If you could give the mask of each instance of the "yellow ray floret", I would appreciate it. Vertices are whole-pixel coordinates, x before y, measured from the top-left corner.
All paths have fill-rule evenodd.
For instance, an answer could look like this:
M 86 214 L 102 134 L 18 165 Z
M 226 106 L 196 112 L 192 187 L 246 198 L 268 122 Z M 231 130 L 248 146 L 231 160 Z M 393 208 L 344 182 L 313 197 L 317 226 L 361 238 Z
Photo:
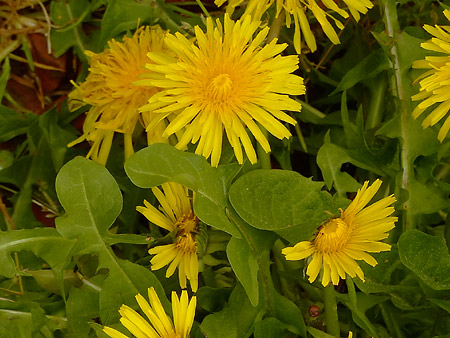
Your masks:
M 394 228 L 397 217 L 389 216 L 395 211 L 391 205 L 397 200 L 393 195 L 384 198 L 368 206 L 367 205 L 379 189 L 382 182 L 377 179 L 370 187 L 367 180 L 357 193 L 356 197 L 344 211 L 341 210 L 341 215 L 320 226 L 313 240 L 299 242 L 293 247 L 284 248 L 282 252 L 288 260 L 299 260 L 312 257 L 306 272 L 309 277 L 309 281 L 313 282 L 322 271 L 322 285 L 327 286 L 331 282 L 336 286 L 341 278 L 345 278 L 347 273 L 352 278 L 357 276 L 364 282 L 364 275 L 356 260 L 362 260 L 374 267 L 378 262 L 368 253 L 376 253 L 390 250 L 390 245 L 380 241 L 388 237 L 388 231 Z
M 199 268 L 197 243 L 195 237 L 197 231 L 198 219 L 193 212 L 192 201 L 186 188 L 176 183 L 164 183 L 161 190 L 157 188 L 151 188 L 161 207 L 159 210 L 146 201 L 144 201 L 145 207 L 139 206 L 136 209 L 145 216 L 149 221 L 166 230 L 174 233 L 174 241 L 170 244 L 157 246 L 149 250 L 150 255 L 155 255 L 151 260 L 152 270 L 157 270 L 167 266 L 166 277 L 170 278 L 178 267 L 179 283 L 182 288 L 186 288 L 188 279 L 190 281 L 191 289 L 195 292 L 198 287 L 198 274 Z
M 160 89 L 154 87 L 135 85 L 135 81 L 149 71 L 144 67 L 148 60 L 146 54 L 150 51 L 160 51 L 164 49 L 163 40 L 166 32 L 158 26 L 151 27 L 140 27 L 132 37 L 124 37 L 122 42 L 114 40 L 108 41 L 108 48 L 100 53 L 86 52 L 89 58 L 89 73 L 85 81 L 79 85 L 75 89 L 69 96 L 70 109 L 75 109 L 84 104 L 93 105 L 87 113 L 83 128 L 83 135 L 68 145 L 72 146 L 85 140 L 89 141 L 92 145 L 87 156 L 104 165 L 107 160 L 115 132 L 124 133 L 126 159 L 133 153 L 132 135 L 139 118 L 145 127 L 153 120 L 152 112 L 147 112 L 142 117 L 138 109 L 145 102 Z M 163 142 L 162 133 L 163 124 L 161 123 L 148 134 L 149 143 Z
M 133 309 L 126 305 L 122 305 L 119 311 L 121 315 L 121 322 L 135 337 L 139 338 L 143 337 L 148 338 L 188 338 L 195 317 L 196 299 L 194 295 L 189 302 L 187 291 L 183 290 L 180 299 L 175 292 L 172 292 L 172 303 L 173 323 L 169 316 L 165 312 L 159 299 L 153 287 L 148 289 L 148 293 L 150 304 L 139 294 L 135 297 L 142 311 L 148 319 L 148 321 Z M 113 328 L 105 326 L 103 330 L 107 335 L 113 338 L 126 338 L 128 337 Z
M 298 57 L 278 55 L 288 46 L 273 40 L 261 47 L 268 34 L 268 28 L 263 29 L 254 37 L 260 23 L 249 16 L 235 22 L 225 15 L 224 24 L 216 19 L 216 27 L 211 17 L 206 20 L 206 32 L 195 26 L 195 42 L 186 39 L 181 33 L 168 34 L 164 42 L 176 57 L 170 57 L 161 53 L 147 53 L 152 62 L 146 66 L 151 72 L 140 84 L 163 88 L 161 92 L 151 97 L 147 105 L 142 107 L 141 111 L 152 111 L 161 114 L 161 119 L 172 112 L 176 115 L 164 132 L 163 136 L 167 137 L 186 127 L 176 147 L 183 150 L 189 142 L 197 143 L 196 153 L 211 159 L 211 165 L 217 166 L 221 156 L 224 131 L 239 163 L 243 163 L 242 145 L 251 163 L 255 163 L 258 159 L 247 129 L 266 152 L 270 152 L 270 145 L 261 127 L 280 139 L 287 138 L 292 135 L 283 122 L 295 125 L 296 121 L 283 111 L 300 111 L 301 105 L 288 95 L 302 95 L 305 91 L 302 78 L 292 74 L 298 67 Z
M 349 17 L 349 12 L 357 22 L 360 18 L 360 13 L 365 14 L 374 6 L 370 0 L 342 0 L 344 8 L 340 7 L 335 0 L 324 0 L 320 1 L 314 0 L 250 0 L 247 4 L 245 14 L 250 14 L 256 19 L 261 18 L 262 14 L 276 2 L 276 17 L 279 17 L 283 10 L 286 16 L 286 26 L 289 28 L 293 20 L 295 26 L 294 39 L 294 46 L 298 54 L 301 52 L 301 34 L 312 53 L 317 49 L 316 41 L 311 29 L 309 15 L 311 15 L 316 19 L 331 42 L 338 45 L 340 41 L 333 26 L 329 21 L 333 22 L 338 29 L 343 29 L 344 25 L 329 12 L 335 13 L 345 19 Z M 234 8 L 242 4 L 244 0 L 228 0 L 227 12 L 232 13 Z M 221 6 L 226 0 L 215 0 L 216 5 Z
M 429 70 L 420 76 L 420 92 L 412 97 L 412 101 L 422 101 L 417 105 L 412 114 L 414 119 L 420 116 L 424 111 L 433 106 L 428 116 L 423 120 L 422 124 L 424 129 L 437 123 L 446 116 L 450 108 L 450 26 L 434 26 L 424 25 L 424 29 L 434 37 L 430 40 L 421 44 L 422 48 L 443 54 L 438 56 L 428 56 L 423 60 L 418 60 L 413 63 L 413 68 L 425 69 Z M 438 134 L 438 138 L 441 143 L 444 140 L 450 129 L 450 117 L 447 117 Z M 450 10 L 445 10 L 444 14 L 450 22 Z

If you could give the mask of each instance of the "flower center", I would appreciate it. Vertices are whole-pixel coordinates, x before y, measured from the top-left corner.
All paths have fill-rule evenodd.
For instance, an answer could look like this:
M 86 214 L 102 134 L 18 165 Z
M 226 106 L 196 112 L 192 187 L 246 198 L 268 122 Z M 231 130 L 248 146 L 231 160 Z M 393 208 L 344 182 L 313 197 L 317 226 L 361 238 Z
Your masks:
M 329 253 L 336 252 L 342 249 L 346 244 L 348 240 L 349 236 L 351 232 L 349 225 L 340 218 L 334 218 L 329 221 L 320 227 L 318 233 L 313 241 L 314 245 L 319 252 L 325 253 Z
M 197 245 L 194 238 L 192 234 L 185 234 L 187 235 L 177 237 L 177 239 L 175 243 L 175 246 L 177 250 L 182 252 L 185 254 L 193 253 L 197 253 Z
M 181 236 L 192 233 L 197 231 L 197 224 L 199 220 L 198 219 L 193 213 L 191 210 L 188 214 L 184 214 L 181 218 L 177 219 L 175 226 L 178 229 L 177 236 Z
M 208 86 L 208 92 L 210 99 L 215 100 L 223 100 L 227 98 L 230 94 L 233 86 L 233 82 L 228 74 L 223 73 L 218 75 L 212 80 Z

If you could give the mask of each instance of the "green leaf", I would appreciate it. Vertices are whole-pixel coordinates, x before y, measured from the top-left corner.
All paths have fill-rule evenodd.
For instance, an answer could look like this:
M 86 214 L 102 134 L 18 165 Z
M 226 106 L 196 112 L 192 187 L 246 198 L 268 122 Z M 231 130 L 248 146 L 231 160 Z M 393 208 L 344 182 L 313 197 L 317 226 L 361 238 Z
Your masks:
M 264 338 L 283 337 L 287 330 L 287 326 L 275 318 L 271 317 L 270 318 L 266 318 L 261 321 L 257 322 L 255 327 L 254 336 L 256 338 Z
M 4 61 L 3 60 L 2 71 L 0 77 L 0 101 L 1 103 L 6 89 L 7 83 L 10 77 L 11 68 L 10 66 L 9 57 L 6 57 Z
M 100 44 L 103 45 L 109 40 L 115 37 L 120 33 L 135 29 L 140 25 L 149 24 L 151 25 L 155 23 L 157 16 L 155 12 L 155 8 L 157 4 L 155 0 L 144 0 L 138 2 L 134 0 L 111 0 L 105 12 L 102 20 Z
M 336 92 L 346 90 L 351 88 L 357 83 L 374 77 L 384 70 L 390 69 L 391 65 L 391 61 L 382 49 L 380 48 L 369 55 L 360 62 L 353 68 L 349 71 L 346 74 L 342 79 L 336 89 L 331 95 L 335 94 Z
M 416 230 L 412 230 L 402 234 L 398 242 L 399 255 L 403 264 L 417 274 L 427 285 L 436 290 L 446 290 L 450 289 L 450 257 L 447 246 L 444 239 L 436 236 L 432 236 Z
M 250 302 L 242 286 L 239 283 L 234 289 L 230 296 L 229 301 L 223 310 L 206 316 L 200 326 L 203 333 L 209 338 L 248 338 L 253 332 L 255 323 L 259 321 L 263 314 L 261 307 L 253 307 Z
M 271 296 L 273 300 L 271 311 L 272 316 L 276 318 L 288 326 L 289 330 L 303 337 L 306 337 L 306 326 L 301 312 L 297 305 L 287 298 L 280 294 L 273 288 L 271 291 Z
M 378 263 L 375 267 L 373 267 L 367 264 L 360 264 L 362 271 L 363 269 L 365 281 L 363 282 L 358 278 L 354 278 L 353 280 L 361 291 L 368 293 L 387 292 L 395 290 L 400 286 L 391 284 L 391 276 L 394 271 L 401 266 L 401 262 L 398 256 L 398 251 L 396 246 L 392 246 L 391 251 L 382 252 L 378 254 L 372 254 Z
M 74 139 L 74 135 L 68 131 L 62 128 L 58 124 L 58 113 L 56 109 L 51 109 L 40 117 L 39 121 L 39 125 L 42 131 L 42 134 L 49 146 L 51 156 L 56 172 L 60 169 L 63 163 L 65 155 L 67 151 L 67 144 Z
M 148 287 L 154 286 L 158 293 L 163 296 L 163 289 L 156 277 L 147 269 L 127 261 L 123 261 L 117 258 L 111 248 L 106 242 L 111 240 L 112 234 L 107 231 L 116 219 L 122 209 L 122 195 L 115 180 L 104 167 L 94 162 L 78 156 L 62 167 L 56 179 L 56 190 L 61 204 L 67 213 L 56 219 L 56 228 L 65 238 L 78 238 L 78 244 L 75 248 L 75 254 L 79 255 L 97 253 L 99 258 L 99 264 L 98 269 L 105 268 L 109 269 L 109 274 L 104 283 L 100 297 L 100 314 L 105 325 L 118 320 L 118 307 L 122 304 L 135 304 L 135 296 L 138 292 L 145 293 Z M 161 298 L 164 303 L 168 301 Z
M 443 309 L 449 313 L 450 313 L 450 301 L 448 300 L 444 300 L 429 298 L 429 301 L 434 304 L 438 306 Z
M 24 250 L 31 251 L 37 256 L 40 257 L 48 263 L 53 270 L 61 291 L 63 288 L 63 269 L 75 244 L 76 240 L 69 240 L 61 237 L 55 229 L 51 228 L 37 228 L 31 229 L 15 230 L 7 232 L 0 232 L 0 260 L 2 263 L 0 266 L 0 275 L 4 276 L 8 278 L 13 278 L 16 272 L 15 262 L 11 255 L 14 252 L 19 252 Z
M 390 297 L 384 296 L 367 295 L 359 292 L 355 294 L 357 299 L 355 306 L 353 301 L 350 298 L 348 294 L 341 294 L 336 292 L 336 298 L 351 310 L 353 321 L 359 326 L 363 329 L 369 334 L 375 338 L 380 337 L 374 325 L 371 321 L 366 315 L 366 311 L 374 306 L 387 300 Z
M 321 191 L 323 182 L 314 182 L 310 178 L 306 178 L 295 172 L 278 170 L 255 170 L 242 176 L 231 186 L 229 196 L 232 205 L 242 219 L 253 227 L 263 230 L 273 230 L 292 242 L 308 239 L 319 226 L 338 210 L 334 205 L 331 197 L 328 193 Z
M 74 287 L 70 289 L 70 291 L 66 306 L 66 314 L 68 321 L 68 327 L 71 333 L 72 333 L 77 337 L 86 337 L 91 329 L 88 322 L 99 317 L 99 291 L 90 286 L 96 280 L 90 280 L 90 284 L 83 284 L 80 288 Z
M 226 193 L 228 189 L 227 178 L 230 172 L 230 166 L 215 168 L 211 167 L 204 157 L 190 153 L 180 151 L 167 144 L 160 143 L 154 144 L 133 154 L 125 163 L 125 169 L 132 182 L 139 187 L 144 188 L 148 188 L 159 185 L 165 182 L 176 182 L 183 185 L 196 192 L 194 211 L 198 218 L 205 223 L 212 226 L 229 233 L 236 237 L 240 237 L 239 230 L 229 221 L 225 211 L 228 207 L 228 203 Z
M 358 190 L 362 185 L 346 172 L 341 171 L 342 164 L 353 161 L 345 149 L 331 143 L 328 135 L 326 138 L 324 143 L 320 148 L 317 154 L 317 163 L 322 172 L 323 177 L 328 189 L 330 189 L 334 186 L 337 192 L 341 195 L 343 195 L 347 192 L 353 192 Z
M 90 13 L 91 5 L 88 0 L 70 0 L 66 1 L 56 0 L 51 2 L 50 9 L 50 17 L 53 23 L 59 27 L 51 30 L 50 35 L 52 48 L 56 57 L 59 57 L 65 53 L 69 48 L 73 47 L 77 53 L 78 57 L 82 60 L 87 60 L 84 52 L 86 49 L 87 39 L 81 28 L 81 22 L 80 18 L 83 19 Z
M 31 114 L 27 114 L 23 115 L 16 111 L 10 109 L 6 107 L 0 105 L 0 143 L 11 139 L 19 135 L 27 133 L 27 132 L 30 127 L 36 120 L 38 116 Z
M 306 327 L 308 333 L 309 333 L 315 338 L 335 338 L 335 336 L 328 334 L 324 332 L 313 327 L 308 326 L 307 329 Z
M 2 263 L 0 267 L 0 275 L 10 278 L 14 277 L 16 270 L 14 259 L 10 256 L 12 252 L 18 252 L 24 250 L 31 251 L 44 260 L 53 268 L 62 268 L 76 241 L 62 238 L 55 229 L 49 228 L 37 228 L 31 229 L 16 230 L 5 232 L 0 232 L 0 255 Z
M 12 153 L 10 151 L 4 150 L 0 150 L 0 171 L 12 165 L 14 161 L 14 157 Z
M 227 246 L 226 252 L 229 260 L 234 272 L 243 286 L 253 306 L 257 306 L 259 298 L 258 279 L 258 265 L 257 260 L 246 241 L 235 237 L 232 237 Z

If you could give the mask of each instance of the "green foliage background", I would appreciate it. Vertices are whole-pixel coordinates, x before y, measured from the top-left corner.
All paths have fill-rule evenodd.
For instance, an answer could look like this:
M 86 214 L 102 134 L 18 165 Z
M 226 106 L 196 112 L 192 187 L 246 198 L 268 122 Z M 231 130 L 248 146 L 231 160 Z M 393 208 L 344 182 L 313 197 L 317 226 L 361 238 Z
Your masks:
M 203 157 L 161 143 L 146 147 L 137 140 L 138 151 L 124 165 L 121 139 L 116 140 L 106 168 L 84 158 L 87 148 L 67 148 L 67 144 L 79 135 L 71 122 L 86 111 L 85 107 L 71 113 L 65 103 L 40 115 L 25 113 L 8 100 L 8 80 L 11 76 L 10 58 L 3 56 L 0 83 L 0 142 L 12 145 L 0 150 L 0 191 L 5 208 L 0 223 L 0 337 L 106 337 L 101 326 L 109 325 L 125 332 L 120 326 L 118 308 L 125 303 L 137 309 L 136 293 L 146 294 L 147 287 L 155 287 L 167 311 L 171 311 L 167 295 L 179 288 L 176 276 L 166 280 L 162 271 L 151 272 L 147 248 L 161 239 L 161 234 L 134 210 L 144 199 L 155 201 L 149 188 L 167 182 L 178 182 L 196 192 L 195 212 L 205 227 L 205 240 L 196 319 L 191 336 L 212 338 L 331 337 L 326 328 L 335 310 L 325 304 L 325 291 L 318 281 L 311 284 L 306 279 L 304 262 L 287 262 L 281 254 L 282 248 L 310 238 L 321 223 L 337 215 L 365 180 L 382 179 L 384 183 L 376 198 L 395 193 L 398 222 L 388 239 L 393 251 L 373 255 L 379 264 L 374 268 L 360 262 L 367 281 L 348 279 L 331 291 L 336 301 L 341 336 L 347 336 L 350 330 L 357 337 L 450 337 L 450 258 L 448 246 L 450 235 L 448 218 L 450 185 L 449 167 L 450 141 L 437 141 L 437 126 L 422 130 L 421 119 L 412 120 L 410 114 L 415 104 L 409 98 L 419 90 L 414 81 L 420 73 L 411 69 L 412 62 L 426 56 L 419 44 L 430 38 L 420 26 L 424 24 L 446 24 L 442 12 L 446 5 L 436 1 L 379 0 L 360 22 L 349 21 L 342 33 L 340 45 L 334 46 L 317 32 L 319 51 L 299 56 L 301 67 L 297 73 L 307 79 L 307 94 L 302 98 L 303 110 L 294 114 L 300 125 L 288 142 L 270 138 L 272 169 L 246 163 L 241 166 L 233 161 L 231 147 L 224 148 L 225 158 L 218 168 L 212 168 Z M 78 81 L 86 77 L 88 66 L 85 51 L 101 52 L 109 39 L 129 34 L 140 24 L 159 24 L 170 31 L 192 34 L 194 25 L 205 26 L 198 2 L 166 2 L 158 0 L 53 0 L 45 2 L 54 26 L 50 33 L 51 48 L 56 57 L 72 51 L 82 68 Z M 32 212 L 33 203 L 56 219 L 55 227 L 45 227 Z M 279 41 L 290 43 L 287 54 L 295 54 L 292 44 L 293 29 L 282 28 Z M 212 15 L 222 17 L 224 12 L 205 0 L 205 5 Z M 311 305 L 319 306 L 320 313 L 317 317 L 310 314 Z M 269 12 L 267 19 L 269 25 L 275 13 Z M 237 19 L 244 10 L 238 10 L 233 16 Z

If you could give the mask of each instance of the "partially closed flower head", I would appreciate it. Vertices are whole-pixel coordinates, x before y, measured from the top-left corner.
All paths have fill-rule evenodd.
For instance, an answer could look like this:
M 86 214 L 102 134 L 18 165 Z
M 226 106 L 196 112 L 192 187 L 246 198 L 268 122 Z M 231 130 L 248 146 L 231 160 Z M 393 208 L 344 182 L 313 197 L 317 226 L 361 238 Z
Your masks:
M 370 0 L 342 0 L 348 10 L 337 1 L 333 0 L 325 0 L 321 1 L 315 0 L 276 0 L 276 18 L 284 11 L 286 16 L 286 26 L 289 28 L 293 20 L 295 26 L 294 39 L 294 46 L 298 54 L 301 52 L 301 44 L 302 36 L 310 50 L 313 52 L 317 49 L 316 41 L 310 26 L 310 21 L 307 16 L 311 14 L 318 22 L 326 35 L 332 43 L 339 45 L 340 41 L 332 24 L 333 22 L 337 28 L 343 29 L 345 25 L 332 14 L 336 14 L 345 19 L 349 17 L 349 12 L 357 22 L 360 18 L 360 13 L 365 14 L 374 6 Z M 275 2 L 275 0 L 249 0 L 246 9 L 245 14 L 251 14 L 254 18 L 259 19 L 264 12 Z M 243 3 L 243 0 L 228 0 L 227 12 L 232 12 L 235 7 Z M 226 1 L 224 0 L 215 0 L 216 5 L 220 6 Z
M 389 216 L 395 211 L 391 204 L 397 201 L 393 195 L 384 198 L 368 206 L 367 205 L 379 189 L 382 182 L 377 179 L 370 187 L 367 180 L 357 193 L 356 197 L 345 210 L 341 212 L 340 217 L 332 219 L 320 226 L 313 240 L 300 242 L 293 247 L 284 248 L 282 252 L 288 260 L 300 260 L 312 256 L 306 272 L 309 277 L 309 281 L 313 282 L 322 271 L 322 285 L 327 286 L 331 282 L 336 286 L 341 278 L 345 278 L 347 273 L 352 278 L 357 276 L 364 282 L 364 275 L 356 260 L 363 260 L 374 267 L 378 262 L 368 253 L 376 253 L 390 250 L 391 246 L 380 241 L 388 237 L 388 231 L 394 228 L 397 217 Z
M 166 314 L 156 292 L 153 287 L 148 289 L 149 304 L 144 297 L 138 294 L 136 299 L 142 311 L 148 319 L 148 321 L 133 309 L 126 305 L 122 305 L 119 311 L 121 315 L 121 323 L 137 338 L 145 337 L 152 338 L 188 338 L 195 316 L 196 298 L 194 295 L 189 302 L 187 291 L 183 290 L 180 299 L 175 292 L 172 292 L 172 303 L 173 323 L 170 317 Z M 113 328 L 105 326 L 103 330 L 107 335 L 113 338 L 126 338 L 128 337 Z
M 423 60 L 418 60 L 413 63 L 413 68 L 424 69 L 429 70 L 420 76 L 420 92 L 412 97 L 413 101 L 423 100 L 417 105 L 412 114 L 414 120 L 431 107 L 433 107 L 427 117 L 423 120 L 422 125 L 425 128 L 435 125 L 447 114 L 450 109 L 450 26 L 434 26 L 424 25 L 424 29 L 434 37 L 430 40 L 421 44 L 421 47 L 430 51 L 435 52 L 441 55 L 428 56 Z M 447 117 L 438 134 L 438 139 L 442 142 L 447 135 L 450 129 L 450 118 Z M 445 10 L 444 14 L 450 22 L 450 10 Z
M 266 152 L 270 152 L 270 145 L 261 128 L 265 129 L 279 139 L 287 138 L 292 135 L 282 122 L 296 124 L 295 120 L 283 111 L 299 111 L 302 106 L 288 95 L 302 95 L 305 90 L 302 78 L 292 74 L 298 67 L 298 57 L 278 55 L 288 46 L 284 44 L 277 44 L 276 39 L 261 47 L 268 34 L 268 28 L 263 29 L 254 37 L 260 23 L 249 16 L 235 22 L 225 15 L 224 24 L 217 20 L 215 26 L 211 17 L 206 20 L 206 32 L 196 25 L 195 29 L 196 41 L 192 42 L 179 33 L 167 35 L 165 42 L 176 57 L 154 52 L 148 54 L 153 63 L 146 65 L 151 72 L 146 80 L 138 82 L 164 89 L 150 98 L 149 103 L 141 108 L 142 112 L 149 110 L 161 114 L 161 118 L 173 113 L 175 117 L 167 127 L 163 135 L 167 137 L 185 128 L 183 133 L 176 147 L 183 150 L 189 142 L 197 143 L 196 153 L 211 159 L 211 165 L 217 166 L 221 157 L 223 133 L 225 133 L 239 163 L 243 162 L 242 144 L 251 163 L 255 163 L 258 159 L 247 129 Z
M 158 270 L 167 265 L 166 278 L 171 277 L 178 267 L 179 283 L 182 288 L 186 288 L 187 284 L 187 280 L 189 280 L 193 291 L 197 291 L 198 285 L 198 273 L 199 267 L 197 251 L 197 243 L 195 238 L 198 228 L 198 220 L 193 211 L 192 201 L 188 194 L 188 189 L 176 183 L 164 183 L 162 186 L 162 191 L 158 188 L 151 188 L 161 207 L 159 210 L 146 201 L 144 201 L 145 207 L 139 206 L 136 209 L 145 216 L 150 221 L 160 227 L 174 233 L 174 239 L 172 244 L 155 246 L 149 250 L 150 254 L 155 255 L 151 260 L 152 270 Z
M 149 71 L 144 67 L 148 60 L 146 54 L 150 51 L 160 51 L 164 49 L 163 41 L 165 33 L 159 26 L 147 27 L 139 28 L 132 37 L 125 36 L 121 42 L 114 40 L 108 41 L 108 48 L 101 53 L 85 52 L 89 57 L 89 73 L 85 81 L 78 86 L 69 96 L 69 101 L 72 109 L 76 108 L 87 103 L 92 106 L 87 113 L 83 128 L 83 135 L 68 146 L 70 146 L 86 140 L 92 143 L 91 149 L 87 156 L 100 163 L 105 164 L 109 154 L 114 133 L 118 132 L 124 134 L 125 142 L 125 154 L 127 158 L 133 151 L 131 136 L 140 117 L 138 108 L 160 89 L 153 87 L 136 85 L 135 81 Z M 154 142 L 164 141 L 158 133 L 153 133 Z M 147 123 L 151 116 L 146 116 Z

